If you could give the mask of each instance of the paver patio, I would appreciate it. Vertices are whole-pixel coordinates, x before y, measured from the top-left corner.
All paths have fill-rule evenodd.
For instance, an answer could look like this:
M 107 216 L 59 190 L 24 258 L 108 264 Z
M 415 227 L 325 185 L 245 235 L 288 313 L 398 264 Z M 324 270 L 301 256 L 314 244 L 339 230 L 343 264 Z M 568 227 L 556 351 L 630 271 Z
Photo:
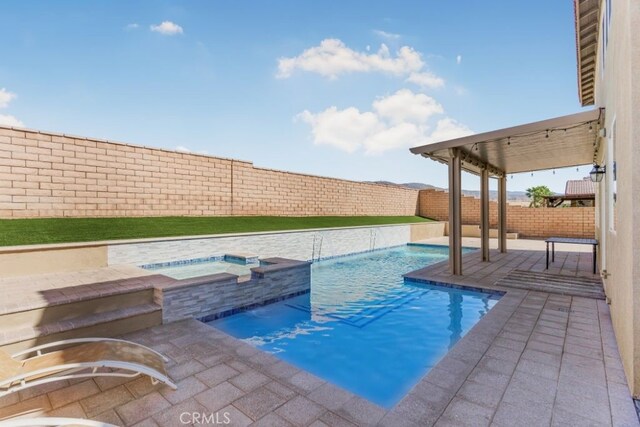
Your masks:
M 228 413 L 232 425 L 305 425 L 320 426 L 379 425 L 390 426 L 463 425 L 530 426 L 545 425 L 639 425 L 618 353 L 607 304 L 601 300 L 514 289 L 508 291 L 490 312 L 391 410 L 386 410 L 204 324 L 193 320 L 158 326 L 128 335 L 129 339 L 151 346 L 170 357 L 169 375 L 179 384 L 177 392 L 161 386 L 152 386 L 147 378 L 129 380 L 104 378 L 51 384 L 26 390 L 0 399 L 0 417 L 46 415 L 85 417 L 123 425 L 180 426 L 180 414 Z M 466 276 L 458 282 L 491 287 L 496 278 L 514 269 L 536 268 L 538 251 L 511 251 L 507 254 L 494 255 L 495 262 L 473 266 L 474 253 L 465 262 L 465 274 L 476 267 L 473 278 Z M 578 258 L 577 267 L 565 261 L 559 269 L 579 275 L 581 253 L 567 253 L 566 259 Z M 440 266 L 419 273 L 427 277 Z

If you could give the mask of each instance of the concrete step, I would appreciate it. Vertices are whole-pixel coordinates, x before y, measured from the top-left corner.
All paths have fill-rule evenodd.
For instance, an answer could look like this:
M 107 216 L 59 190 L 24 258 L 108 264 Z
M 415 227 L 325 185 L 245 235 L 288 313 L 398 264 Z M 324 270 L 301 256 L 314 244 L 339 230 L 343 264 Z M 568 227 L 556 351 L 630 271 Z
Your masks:
M 37 345 L 64 339 L 94 336 L 101 337 L 112 337 L 158 325 L 162 323 L 162 311 L 159 305 L 152 303 L 146 303 L 137 305 L 75 317 L 70 320 L 56 320 L 33 326 L 21 326 L 1 330 L 0 335 L 0 348 L 8 352 L 14 352 Z
M 36 327 L 45 324 L 67 321 L 72 321 L 77 318 L 108 312 L 118 309 L 123 309 L 153 302 L 153 289 L 143 289 L 135 291 L 103 296 L 99 293 L 95 293 L 91 299 L 69 299 L 68 303 L 54 302 L 44 307 L 30 308 L 26 306 L 16 306 L 12 311 L 0 315 L 0 332 L 9 329 Z

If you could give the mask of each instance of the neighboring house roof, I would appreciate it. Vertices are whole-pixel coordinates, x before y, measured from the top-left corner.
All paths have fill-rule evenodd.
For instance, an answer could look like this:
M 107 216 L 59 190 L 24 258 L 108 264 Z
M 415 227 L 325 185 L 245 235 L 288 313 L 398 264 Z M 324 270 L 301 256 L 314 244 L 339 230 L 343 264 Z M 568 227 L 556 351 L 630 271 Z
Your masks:
M 595 101 L 595 85 L 599 34 L 600 6 L 601 0 L 574 0 L 574 6 L 576 33 L 578 86 L 579 98 L 582 106 L 594 105 Z
M 581 196 L 588 196 L 590 197 L 595 196 L 596 186 L 597 185 L 588 178 L 580 180 L 570 180 L 566 182 L 565 192 L 565 196 L 574 196 L 572 197 Z

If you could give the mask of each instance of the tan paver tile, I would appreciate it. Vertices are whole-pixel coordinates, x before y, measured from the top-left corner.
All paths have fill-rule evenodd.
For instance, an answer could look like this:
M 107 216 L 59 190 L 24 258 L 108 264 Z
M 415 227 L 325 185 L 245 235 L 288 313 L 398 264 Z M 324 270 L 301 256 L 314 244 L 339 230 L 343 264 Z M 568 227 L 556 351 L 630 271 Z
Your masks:
M 332 412 L 326 412 L 320 417 L 320 421 L 331 427 L 353 427 L 356 425 Z
M 94 420 L 118 426 L 124 425 L 123 421 L 120 418 L 113 408 L 90 418 Z
M 578 394 L 563 391 L 559 391 L 556 397 L 556 408 L 561 409 L 588 419 L 604 424 L 610 423 L 611 417 L 608 401 L 603 401 L 591 398 L 590 397 L 580 393 L 577 389 Z
M 169 376 L 175 381 L 177 381 L 205 370 L 206 366 L 194 359 L 189 359 L 188 361 L 175 365 L 168 369 Z
M 134 399 L 134 398 L 124 385 L 119 386 L 81 400 L 80 402 L 88 417 L 92 417 L 115 407 L 121 405 Z
M 158 391 L 165 386 L 159 384 L 153 385 L 150 378 L 146 376 L 141 376 L 141 377 L 127 383 L 125 385 L 130 392 L 137 398 L 144 396 L 154 391 Z
M 330 383 L 325 383 L 310 393 L 307 397 L 317 403 L 331 410 L 336 410 L 353 397 L 353 394 Z
M 357 424 L 370 425 L 374 425 L 380 421 L 386 412 L 384 409 L 362 398 L 356 396 L 351 399 L 335 412 L 348 420 Z
M 547 404 L 523 401 L 516 403 L 502 402 L 494 415 L 493 422 L 494 425 L 504 427 L 525 427 L 549 425 L 551 421 L 552 411 L 553 404 Z
M 252 424 L 253 420 L 243 413 L 237 408 L 232 405 L 229 405 L 224 408 L 222 408 L 219 412 L 226 415 L 230 421 L 229 426 L 236 427 L 244 427 Z
M 274 392 L 264 387 L 262 387 L 245 394 L 232 404 L 254 420 L 258 420 L 276 409 L 287 401 L 287 400 Z
M 46 395 L 42 395 L 10 405 L 0 409 L 0 421 L 9 418 L 21 416 L 35 416 L 42 415 L 46 412 L 52 409 L 49 401 Z
M 285 382 L 294 387 L 294 389 L 298 389 L 305 393 L 311 392 L 326 382 L 322 379 L 312 374 L 305 371 L 300 371 L 300 372 L 291 377 L 286 379 Z
M 459 390 L 457 394 L 459 397 L 467 401 L 490 408 L 495 409 L 500 401 L 501 400 L 504 389 L 500 388 L 492 387 L 472 381 L 466 381 Z
M 201 392 L 207 389 L 207 386 L 194 377 L 188 377 L 176 383 L 177 390 L 173 390 L 168 387 L 163 387 L 159 390 L 163 397 L 173 404 L 176 404 Z
M 570 426 L 591 427 L 600 427 L 604 425 L 602 423 L 591 420 L 569 412 L 565 410 L 556 407 L 553 411 L 551 426 L 554 427 L 565 427 Z M 606 426 L 611 424 L 604 424 Z
M 289 427 L 293 426 L 291 423 L 276 414 L 272 413 L 268 413 L 268 414 L 261 418 L 252 425 L 252 427 Z
M 153 392 L 142 397 L 117 407 L 116 411 L 118 414 L 126 424 L 133 424 L 158 412 L 171 406 L 172 405 L 157 392 Z
M 457 425 L 461 426 L 470 425 L 478 426 L 489 425 L 493 414 L 494 410 L 468 401 L 457 397 L 452 400 L 452 401 L 443 414 L 443 418 L 451 420 Z
M 153 420 L 161 427 L 172 427 L 182 425 L 194 425 L 194 413 L 198 421 L 200 421 L 199 417 L 203 414 L 210 416 L 211 412 L 205 407 L 192 398 L 172 406 L 153 415 Z
M 239 389 L 226 381 L 210 389 L 196 395 L 195 399 L 211 411 L 217 411 L 245 394 Z
M 242 390 L 246 392 L 254 389 L 267 383 L 271 381 L 271 379 L 265 375 L 257 371 L 253 370 L 249 370 L 240 374 L 229 380 L 229 382 Z
M 291 398 L 297 394 L 294 390 L 277 381 L 273 381 L 268 383 L 263 387 L 273 392 L 286 399 L 287 400 Z
M 296 425 L 307 425 L 320 416 L 320 415 L 327 410 L 316 403 L 302 396 L 295 397 L 276 409 L 276 413 Z
M 53 408 L 58 408 L 96 394 L 100 392 L 100 390 L 94 381 L 90 379 L 74 385 L 68 386 L 63 389 L 54 391 L 49 393 L 49 399 Z
M 77 402 L 75 402 L 70 404 L 47 412 L 46 415 L 48 417 L 76 418 L 86 418 L 86 415 L 80 404 Z

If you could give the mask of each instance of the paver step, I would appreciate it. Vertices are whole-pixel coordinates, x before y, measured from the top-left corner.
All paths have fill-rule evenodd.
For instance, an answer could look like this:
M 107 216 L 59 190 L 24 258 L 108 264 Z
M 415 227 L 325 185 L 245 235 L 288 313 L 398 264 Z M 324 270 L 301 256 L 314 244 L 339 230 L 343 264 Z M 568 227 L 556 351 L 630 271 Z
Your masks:
M 519 270 L 515 270 L 494 284 L 497 286 L 555 293 L 566 295 L 579 296 L 604 300 L 605 296 L 601 281 L 598 277 L 589 278 L 591 277 L 572 276 L 546 273 L 542 273 Z
M 11 298 L 10 302 L 0 301 L 0 316 L 6 314 L 42 308 L 49 308 L 57 305 L 61 305 L 94 299 L 98 297 L 102 297 L 125 294 L 146 289 L 152 289 L 157 286 L 167 282 L 172 282 L 176 280 L 162 275 L 148 275 L 139 277 L 60 288 L 50 289 L 44 289 L 39 291 L 26 293 L 18 298 Z
M 60 320 L 48 322 L 34 326 L 20 326 L 10 329 L 3 329 L 0 333 L 0 347 L 23 342 L 27 342 L 35 340 L 39 343 L 54 341 L 53 337 L 63 335 L 69 332 L 73 333 L 73 337 L 88 336 L 79 330 L 89 331 L 93 327 L 100 325 L 101 332 L 100 336 L 112 336 L 122 333 L 119 327 L 112 327 L 114 322 L 124 321 L 127 325 L 127 333 L 141 328 L 147 323 L 138 321 L 140 317 L 145 317 L 151 320 L 156 317 L 160 321 L 151 323 L 159 324 L 161 320 L 161 307 L 153 302 L 134 306 L 126 307 L 113 310 L 81 316 L 68 320 Z

